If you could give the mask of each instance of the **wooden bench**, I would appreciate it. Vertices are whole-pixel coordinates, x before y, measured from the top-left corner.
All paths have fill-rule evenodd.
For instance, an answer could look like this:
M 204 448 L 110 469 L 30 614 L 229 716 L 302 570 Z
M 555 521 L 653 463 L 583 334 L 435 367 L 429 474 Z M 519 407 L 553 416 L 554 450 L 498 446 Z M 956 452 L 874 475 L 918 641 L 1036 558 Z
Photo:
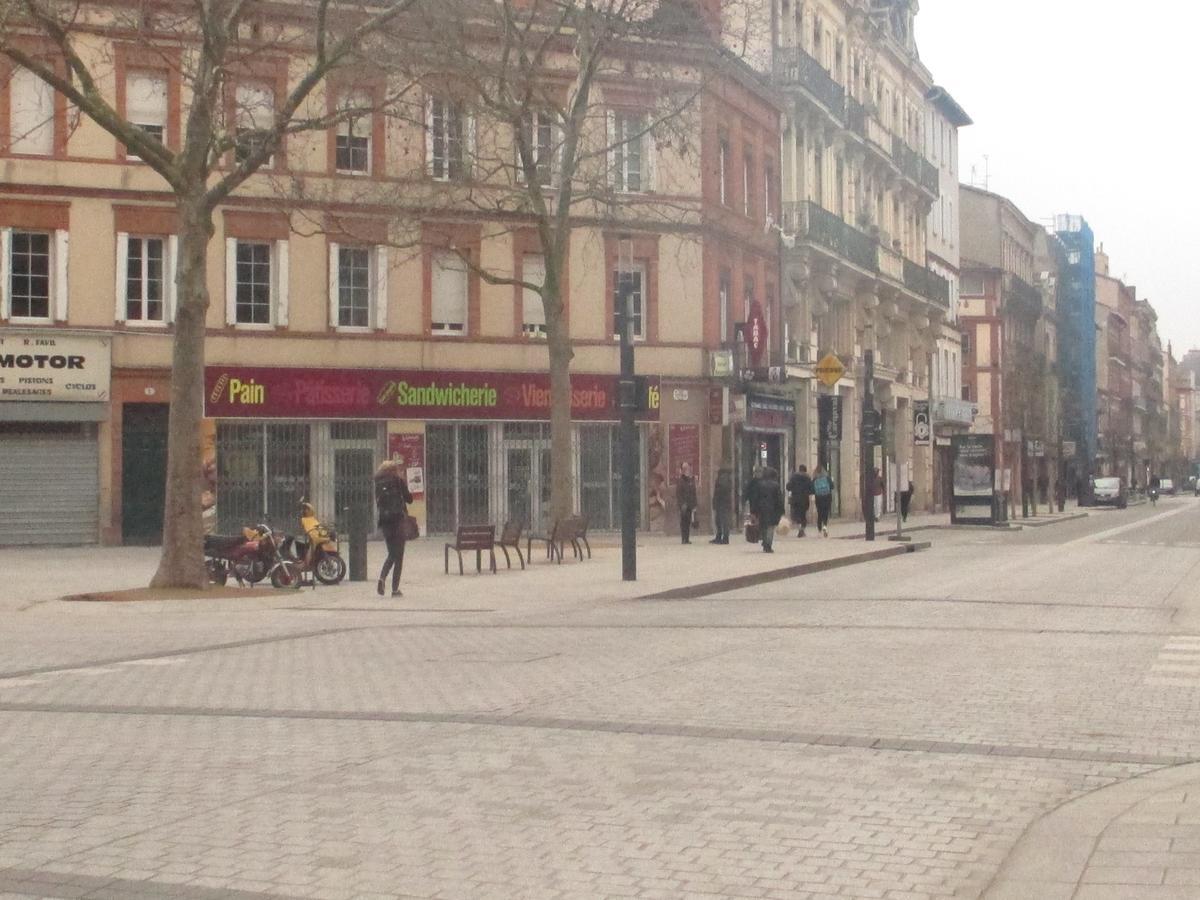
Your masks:
M 482 572 L 482 552 L 486 550 L 490 557 L 490 569 L 493 574 L 498 573 L 494 550 L 495 546 L 495 525 L 469 525 L 457 527 L 454 543 L 445 543 L 445 573 L 449 573 L 449 552 L 453 549 L 458 555 L 460 575 L 464 574 L 462 558 L 462 551 L 476 551 L 477 573 Z
M 582 560 L 581 538 L 587 546 L 586 534 L 587 524 L 583 516 L 570 516 L 555 522 L 548 535 L 530 534 L 527 538 L 526 554 L 531 559 L 531 546 L 533 541 L 546 542 L 547 558 L 556 559 L 560 565 L 563 561 L 565 544 L 571 544 L 575 558 Z M 590 544 L 587 548 L 590 559 Z
M 519 545 L 524 526 L 521 521 L 508 521 L 503 527 L 500 538 L 496 542 L 504 554 L 507 567 L 511 570 L 511 562 L 508 549 L 512 548 L 516 553 L 520 562 L 522 570 L 526 569 L 525 560 Z

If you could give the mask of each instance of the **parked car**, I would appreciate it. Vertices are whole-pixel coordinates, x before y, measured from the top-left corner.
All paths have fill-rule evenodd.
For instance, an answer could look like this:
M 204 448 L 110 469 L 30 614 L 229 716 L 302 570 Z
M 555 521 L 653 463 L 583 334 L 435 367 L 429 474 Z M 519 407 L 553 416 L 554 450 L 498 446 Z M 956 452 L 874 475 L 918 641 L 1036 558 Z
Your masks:
M 1165 495 L 1175 495 L 1177 491 L 1172 479 L 1168 478 L 1161 478 L 1159 486 L 1160 494 Z
M 1093 480 L 1093 502 L 1097 505 L 1110 505 L 1123 509 L 1127 507 L 1128 498 L 1126 488 L 1122 480 L 1118 477 L 1102 477 Z

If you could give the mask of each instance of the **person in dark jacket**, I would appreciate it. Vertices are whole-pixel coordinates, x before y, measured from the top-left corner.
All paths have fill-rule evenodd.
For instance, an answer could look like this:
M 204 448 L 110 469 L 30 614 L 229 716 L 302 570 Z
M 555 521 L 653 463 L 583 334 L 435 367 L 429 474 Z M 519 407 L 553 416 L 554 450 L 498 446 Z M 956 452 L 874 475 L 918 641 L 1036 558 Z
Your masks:
M 403 475 L 405 471 L 403 459 L 385 461 L 377 470 L 374 479 L 374 487 L 378 518 L 378 525 L 384 537 L 388 553 L 377 582 L 377 594 L 384 595 L 386 577 L 391 572 L 391 597 L 402 597 L 399 585 L 402 571 L 405 547 L 404 527 L 407 516 L 407 505 L 414 501 Z
M 823 536 L 828 537 L 828 531 L 827 527 L 831 511 L 834 488 L 834 482 L 823 466 L 819 465 L 815 471 L 813 481 L 814 496 L 816 507 L 817 528 Z
M 911 500 L 915 490 L 913 482 L 909 479 L 906 489 L 900 492 L 899 498 L 902 521 L 907 521 L 911 503 Z
M 767 467 L 754 487 L 753 495 L 750 499 L 751 510 L 758 520 L 762 545 L 764 552 L 773 553 L 773 542 L 776 528 L 782 519 L 785 511 L 784 499 L 777 472 L 773 468 Z
M 714 484 L 712 503 L 713 507 L 716 537 L 709 543 L 718 544 L 729 544 L 733 510 L 733 475 L 731 467 L 723 466 L 718 470 Z
M 798 527 L 798 537 L 804 538 L 808 521 L 808 513 L 813 492 L 813 484 L 805 465 L 800 465 L 797 471 L 792 475 L 787 484 L 787 491 L 789 495 L 791 519 Z
M 688 463 L 682 463 L 676 486 L 676 498 L 680 519 L 680 531 L 683 544 L 690 544 L 690 533 L 693 516 L 697 507 L 697 497 L 696 484 Z

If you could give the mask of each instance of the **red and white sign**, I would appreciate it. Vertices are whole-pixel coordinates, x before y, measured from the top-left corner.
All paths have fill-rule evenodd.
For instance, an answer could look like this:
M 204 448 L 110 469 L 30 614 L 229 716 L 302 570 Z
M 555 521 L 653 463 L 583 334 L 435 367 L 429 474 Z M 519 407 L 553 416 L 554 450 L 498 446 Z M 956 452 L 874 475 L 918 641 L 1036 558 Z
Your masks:
M 757 301 L 751 305 L 750 316 L 747 322 L 746 335 L 746 341 L 749 348 L 752 361 L 757 365 L 761 360 L 767 346 L 768 334 L 768 326 L 761 306 Z

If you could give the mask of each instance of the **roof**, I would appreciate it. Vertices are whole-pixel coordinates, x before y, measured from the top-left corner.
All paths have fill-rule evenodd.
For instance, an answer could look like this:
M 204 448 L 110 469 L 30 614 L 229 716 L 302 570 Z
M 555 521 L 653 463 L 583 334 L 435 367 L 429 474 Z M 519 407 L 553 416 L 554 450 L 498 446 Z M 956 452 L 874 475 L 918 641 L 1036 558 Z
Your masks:
M 955 127 L 964 127 L 974 124 L 972 120 L 962 107 L 944 87 L 935 85 L 926 92 L 926 99 L 933 103 Z

